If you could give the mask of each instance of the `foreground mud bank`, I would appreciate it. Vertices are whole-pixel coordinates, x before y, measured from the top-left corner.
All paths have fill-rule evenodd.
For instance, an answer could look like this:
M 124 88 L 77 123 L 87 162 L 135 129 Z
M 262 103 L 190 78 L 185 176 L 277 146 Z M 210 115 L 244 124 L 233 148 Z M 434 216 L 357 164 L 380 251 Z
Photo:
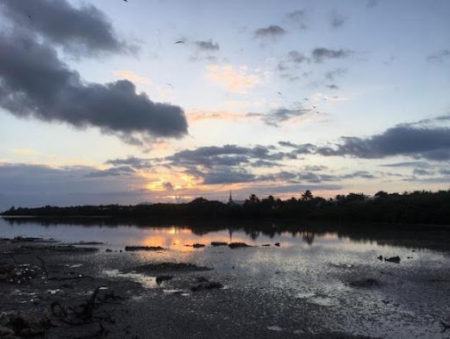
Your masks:
M 236 248 L 214 244 L 192 250 L 193 255 L 163 249 L 125 252 L 125 248 L 112 250 L 100 242 L 89 242 L 66 244 L 34 238 L 0 239 L 0 337 L 11 338 L 33 337 L 40 338 L 187 338 L 191 337 L 246 338 L 347 338 L 416 336 L 434 338 L 447 338 L 450 332 L 445 326 L 450 309 L 446 299 L 450 293 L 450 273 L 445 265 L 420 269 L 410 265 L 417 256 L 413 250 L 399 262 L 382 261 L 374 254 L 356 264 L 351 264 L 344 258 L 330 263 L 330 258 L 313 261 L 322 255 L 303 252 L 302 257 L 281 246 L 240 246 Z M 279 255 L 289 254 L 280 261 Z

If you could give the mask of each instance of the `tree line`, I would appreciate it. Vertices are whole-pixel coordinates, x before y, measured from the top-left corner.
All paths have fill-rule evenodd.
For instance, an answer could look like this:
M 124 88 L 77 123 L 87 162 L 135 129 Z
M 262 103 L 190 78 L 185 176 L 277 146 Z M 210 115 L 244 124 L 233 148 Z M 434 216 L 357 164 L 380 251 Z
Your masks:
M 1 214 L 5 216 L 77 217 L 83 216 L 90 217 L 151 218 L 164 220 L 179 218 L 197 219 L 206 218 L 263 218 L 309 220 L 351 221 L 372 222 L 419 224 L 445 224 L 450 225 L 450 190 L 434 192 L 426 191 L 418 191 L 401 193 L 388 193 L 381 190 L 372 197 L 361 193 L 351 193 L 327 199 L 313 195 L 311 191 L 307 190 L 298 198 L 293 197 L 289 199 L 283 200 L 270 196 L 261 199 L 253 194 L 241 204 L 230 202 L 226 203 L 202 198 L 197 198 L 187 203 L 165 203 L 130 205 L 119 205 L 77 206 L 65 207 L 47 206 L 36 208 L 18 208 L 12 207 Z

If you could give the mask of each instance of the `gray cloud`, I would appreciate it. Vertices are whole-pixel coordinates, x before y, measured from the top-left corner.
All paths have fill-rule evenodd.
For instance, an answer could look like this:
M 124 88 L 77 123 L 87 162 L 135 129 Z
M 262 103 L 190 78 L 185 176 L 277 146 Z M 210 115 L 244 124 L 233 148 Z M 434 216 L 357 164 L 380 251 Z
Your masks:
M 367 2 L 366 7 L 369 8 L 373 8 L 377 6 L 378 4 L 378 0 L 367 0 Z
M 422 161 L 409 161 L 407 162 L 400 162 L 388 164 L 384 164 L 380 166 L 387 167 L 429 167 L 430 165 L 429 163 Z
M 213 40 L 210 40 L 206 41 L 196 41 L 194 42 L 198 49 L 205 51 L 209 51 L 210 52 L 219 50 L 220 48 L 219 44 L 212 41 Z
M 146 169 L 150 167 L 151 163 L 150 159 L 140 158 L 139 158 L 131 156 L 130 157 L 122 159 L 114 159 L 108 160 L 104 163 L 111 165 L 116 166 L 129 166 L 136 169 Z
M 169 163 L 170 165 L 181 166 L 202 166 L 208 168 L 212 168 L 218 166 L 228 166 L 251 165 L 253 161 L 261 160 L 268 161 L 276 161 L 293 156 L 289 153 L 279 152 L 272 152 L 269 148 L 264 146 L 246 147 L 234 145 L 225 145 L 223 146 L 208 146 L 200 147 L 194 150 L 183 150 L 165 158 Z
M 291 12 L 287 14 L 287 18 L 296 25 L 299 29 L 306 30 L 308 27 L 308 18 L 307 11 L 304 9 L 300 10 L 298 10 Z
M 135 171 L 132 167 L 128 166 L 121 166 L 117 167 L 113 167 L 105 170 L 98 170 L 91 172 L 86 175 L 88 177 L 103 177 L 114 176 L 129 175 L 135 172 Z
M 345 23 L 347 19 L 346 17 L 339 13 L 335 11 L 333 11 L 330 15 L 330 24 L 332 28 L 336 29 L 342 27 Z
M 47 39 L 54 43 L 61 45 L 72 52 L 92 54 L 102 51 L 111 52 L 124 52 L 133 48 L 118 39 L 112 26 L 105 14 L 92 5 L 84 5 L 79 8 L 75 8 L 68 2 L 64 0 L 41 0 L 27 1 L 3 0 L 1 5 L 8 19 L 13 20 L 19 27 L 27 27 L 32 31 L 40 34 Z
M 338 50 L 320 47 L 319 48 L 315 48 L 311 53 L 311 57 L 314 62 L 318 63 L 322 63 L 324 60 L 329 59 L 333 59 L 344 58 L 348 57 L 351 53 L 351 51 L 342 49 L 336 49 Z
M 174 188 L 171 182 L 164 182 L 163 185 L 164 189 L 169 192 L 173 191 L 174 189 Z
M 56 51 L 47 45 L 36 42 L 28 36 L 10 36 L 0 35 L 0 84 L 0 105 L 18 117 L 32 117 L 40 120 L 62 122 L 79 128 L 88 127 L 98 127 L 105 133 L 115 134 L 127 141 L 140 142 L 141 138 L 160 137 L 179 137 L 187 133 L 187 122 L 183 111 L 180 107 L 167 104 L 153 102 L 143 93 L 137 94 L 134 84 L 127 80 L 122 80 L 105 84 L 87 83 L 82 81 L 78 73 L 69 69 L 66 65 L 59 60 Z
M 256 176 L 242 169 L 239 170 L 227 169 L 218 170 L 214 170 L 208 172 L 203 175 L 203 183 L 206 184 L 216 185 L 217 184 L 226 184 L 235 183 L 252 182 L 256 180 Z
M 333 147 L 321 147 L 316 150 L 317 153 L 327 156 L 332 156 L 349 155 L 361 158 L 381 158 L 398 155 L 404 155 L 425 158 L 429 160 L 444 161 L 450 159 L 450 128 L 441 127 L 429 128 L 418 128 L 404 125 L 400 125 L 389 129 L 382 133 L 368 138 L 348 137 L 342 137 L 343 142 Z
M 305 115 L 311 112 L 311 109 L 300 108 L 294 109 L 288 109 L 283 107 L 271 111 L 265 114 L 263 113 L 247 113 L 247 116 L 252 117 L 258 117 L 262 119 L 266 124 L 271 126 L 278 127 L 280 123 L 282 123 L 293 118 L 300 117 Z
M 450 60 L 450 50 L 445 49 L 428 56 L 427 59 L 427 60 L 431 62 L 442 63 L 447 60 Z
M 278 37 L 284 35 L 286 32 L 283 28 L 277 25 L 271 25 L 269 26 L 264 28 L 260 28 L 255 31 L 255 37 L 261 38 L 274 37 Z

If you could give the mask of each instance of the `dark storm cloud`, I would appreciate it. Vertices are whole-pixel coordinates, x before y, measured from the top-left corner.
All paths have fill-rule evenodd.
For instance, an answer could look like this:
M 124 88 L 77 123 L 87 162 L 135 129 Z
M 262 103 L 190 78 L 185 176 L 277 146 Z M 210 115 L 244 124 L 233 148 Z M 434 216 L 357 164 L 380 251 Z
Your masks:
M 268 113 L 247 113 L 247 117 L 258 117 L 268 125 L 278 127 L 280 123 L 282 123 L 293 118 L 300 117 L 306 115 L 312 111 L 309 109 L 300 108 L 296 109 L 279 108 L 274 110 L 273 110 Z
M 111 24 L 103 12 L 99 10 L 94 6 L 86 4 L 79 8 L 75 8 L 68 2 L 64 0 L 35 0 L 31 1 L 3 0 L 1 5 L 8 19 L 14 21 L 16 25 L 26 27 L 53 42 L 80 54 L 80 48 L 85 52 L 89 54 L 95 53 L 100 51 L 119 52 L 129 50 L 130 47 L 123 42 L 119 41 Z
M 450 60 L 450 50 L 445 49 L 428 56 L 427 59 L 428 61 L 433 62 L 441 63 L 447 60 Z
M 301 10 L 298 10 L 291 12 L 286 15 L 289 21 L 293 22 L 297 27 L 305 31 L 308 27 L 308 18 L 307 11 L 304 9 Z
M 368 138 L 348 137 L 342 137 L 343 142 L 333 147 L 319 147 L 316 152 L 325 156 L 339 156 L 348 155 L 363 158 L 382 158 L 390 156 L 403 155 L 425 158 L 429 160 L 444 161 L 450 159 L 450 128 L 442 127 L 426 128 L 422 128 L 400 125 L 389 129 L 382 133 Z
M 277 25 L 271 25 L 269 26 L 264 28 L 260 28 L 255 31 L 255 37 L 261 38 L 274 37 L 278 37 L 284 35 L 286 32 L 283 28 Z
M 337 59 L 344 58 L 348 57 L 351 53 L 351 51 L 342 49 L 331 49 L 320 47 L 319 48 L 315 48 L 311 53 L 311 57 L 314 62 L 317 63 L 321 63 L 327 59 Z
M 28 36 L 10 36 L 0 35 L 0 105 L 18 117 L 31 117 L 45 121 L 63 122 L 79 128 L 88 127 L 98 127 L 104 132 L 120 136 L 127 140 L 140 141 L 132 134 L 136 133 L 144 137 L 179 137 L 187 133 L 187 122 L 183 111 L 180 107 L 168 104 L 152 102 L 145 93 L 137 93 L 134 84 L 127 80 L 122 80 L 105 84 L 87 83 L 82 81 L 78 73 L 69 69 L 64 63 L 59 60 L 56 51 L 47 45 L 36 42 Z
M 206 41 L 196 41 L 194 42 L 198 49 L 211 52 L 219 50 L 220 48 L 219 44 L 212 41 L 213 40 L 210 40 Z
M 131 156 L 130 157 L 122 159 L 114 159 L 108 160 L 104 163 L 114 166 L 129 166 L 136 169 L 145 169 L 150 167 L 151 165 L 150 159 L 140 158 L 139 158 Z

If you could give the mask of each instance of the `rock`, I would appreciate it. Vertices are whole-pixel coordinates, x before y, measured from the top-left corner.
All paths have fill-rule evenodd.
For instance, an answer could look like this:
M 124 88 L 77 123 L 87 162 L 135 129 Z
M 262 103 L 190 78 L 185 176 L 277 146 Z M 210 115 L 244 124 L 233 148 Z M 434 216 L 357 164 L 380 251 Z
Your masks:
M 226 242 L 213 241 L 212 243 L 211 241 L 211 246 L 215 246 L 213 247 L 220 246 L 226 246 L 229 244 Z
M 202 248 L 206 246 L 204 244 L 196 243 L 191 246 L 194 248 Z
M 72 243 L 72 245 L 101 245 L 105 244 L 103 242 L 93 241 L 80 241 L 76 243 Z
M 98 248 L 90 247 L 81 247 L 70 245 L 54 245 L 50 246 L 21 246 L 18 251 L 22 251 L 23 249 L 40 251 L 41 252 L 54 252 L 75 253 L 89 253 L 98 251 Z
M 206 282 L 210 281 L 206 278 L 201 276 L 197 278 L 197 282 L 201 283 L 202 282 Z
M 147 273 L 152 275 L 159 274 L 170 273 L 175 272 L 180 273 L 200 271 L 207 271 L 212 269 L 210 268 L 196 265 L 188 263 L 176 263 L 167 262 L 163 263 L 153 264 L 148 264 L 132 268 L 125 272 Z
M 264 244 L 260 246 L 267 247 L 272 246 L 269 244 Z
M 233 242 L 227 245 L 232 249 L 239 248 L 250 247 L 252 247 L 243 242 Z
M 156 278 L 156 282 L 159 286 L 163 281 L 168 281 L 172 279 L 174 277 L 170 275 L 160 275 L 162 276 L 157 276 Z
M 165 250 L 163 247 L 157 246 L 126 246 L 125 249 L 125 251 L 158 251 Z
M 112 250 L 108 248 L 105 250 L 105 252 L 110 253 L 112 252 Z
M 353 287 L 362 288 L 369 288 L 379 286 L 380 284 L 376 279 L 370 278 L 366 278 L 368 279 L 355 280 L 350 282 L 349 285 Z
M 15 242 L 40 242 L 45 241 L 41 238 L 35 237 L 27 237 L 17 236 L 10 241 Z
M 388 262 L 397 263 L 397 264 L 400 263 L 401 260 L 399 256 L 394 256 L 396 257 L 385 258 L 384 260 Z
M 383 260 L 383 256 L 381 255 L 380 255 L 376 258 L 381 261 Z
M 0 337 L 5 337 L 12 336 L 14 335 L 14 331 L 11 329 L 7 327 L 1 326 L 0 327 Z
M 196 285 L 191 287 L 191 291 L 194 292 L 198 292 L 204 290 L 218 289 L 223 288 L 223 286 L 222 284 L 218 282 L 207 281 L 205 282 L 201 282 Z
M 278 242 L 274 244 L 275 246 L 280 247 L 280 243 Z

